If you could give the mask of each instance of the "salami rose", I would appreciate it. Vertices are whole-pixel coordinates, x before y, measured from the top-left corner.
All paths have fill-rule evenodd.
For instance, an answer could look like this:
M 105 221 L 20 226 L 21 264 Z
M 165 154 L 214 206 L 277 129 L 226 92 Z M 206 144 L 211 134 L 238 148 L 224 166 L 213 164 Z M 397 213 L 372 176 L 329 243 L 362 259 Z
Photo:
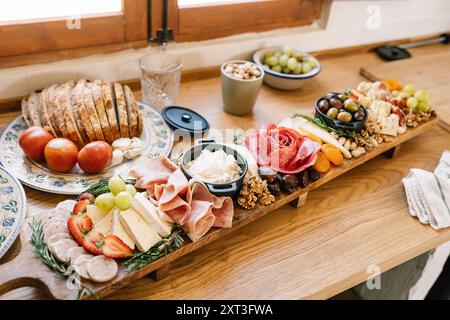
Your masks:
M 255 158 L 259 166 L 267 166 L 282 173 L 298 173 L 315 164 L 317 157 L 317 153 L 320 149 L 320 144 L 303 137 L 300 133 L 293 129 L 282 127 L 278 127 L 273 124 L 268 124 L 257 130 L 251 131 L 246 137 L 245 142 L 246 146 Z

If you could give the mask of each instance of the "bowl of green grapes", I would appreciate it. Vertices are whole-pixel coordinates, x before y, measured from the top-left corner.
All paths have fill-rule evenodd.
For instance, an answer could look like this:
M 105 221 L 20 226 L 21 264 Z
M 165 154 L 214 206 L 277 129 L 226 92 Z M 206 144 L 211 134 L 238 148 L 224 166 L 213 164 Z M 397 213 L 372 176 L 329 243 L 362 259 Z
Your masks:
M 314 57 L 305 52 L 299 50 L 295 50 L 288 47 L 271 47 L 256 51 L 253 55 L 253 61 L 257 64 L 263 67 L 265 72 L 264 83 L 272 87 L 283 90 L 296 90 L 303 86 L 307 80 L 319 74 L 321 69 L 319 61 Z

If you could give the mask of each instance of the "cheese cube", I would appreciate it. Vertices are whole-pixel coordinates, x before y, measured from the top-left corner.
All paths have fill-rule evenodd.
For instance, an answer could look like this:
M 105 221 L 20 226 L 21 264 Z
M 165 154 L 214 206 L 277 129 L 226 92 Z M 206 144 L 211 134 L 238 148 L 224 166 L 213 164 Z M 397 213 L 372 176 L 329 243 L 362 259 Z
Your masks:
M 113 219 L 112 230 L 111 234 L 116 236 L 122 240 L 130 249 L 134 250 L 135 246 L 134 242 L 128 234 L 120 221 L 120 211 L 116 208 L 113 213 Z
M 91 219 L 94 225 L 98 224 L 109 212 L 104 212 L 97 208 L 95 205 L 92 204 L 87 206 L 87 214 Z
M 125 229 L 140 251 L 145 252 L 162 240 L 162 239 L 155 230 L 150 227 L 150 226 L 137 211 L 132 208 L 125 211 L 120 212 L 120 221 Z
M 114 210 L 111 210 L 101 221 L 96 224 L 94 224 L 95 228 L 95 232 L 96 231 L 103 233 L 104 236 L 106 236 L 110 234 L 112 230 L 113 220 L 113 214 Z
M 385 119 L 381 123 L 381 133 L 386 135 L 397 136 L 399 125 L 399 116 L 395 114 L 391 114 L 390 116 Z
M 166 237 L 170 235 L 172 227 L 170 223 L 161 219 L 159 215 L 157 207 L 146 197 L 146 193 L 137 193 L 134 199 L 133 208 L 138 211 L 147 223 L 162 237 Z

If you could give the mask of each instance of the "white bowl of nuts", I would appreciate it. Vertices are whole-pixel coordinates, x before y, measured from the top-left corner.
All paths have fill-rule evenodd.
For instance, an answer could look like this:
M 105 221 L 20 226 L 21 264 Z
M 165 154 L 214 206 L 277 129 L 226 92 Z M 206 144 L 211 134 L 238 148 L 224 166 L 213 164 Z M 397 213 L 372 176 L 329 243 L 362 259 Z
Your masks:
M 321 67 L 319 61 L 314 57 L 305 52 L 291 49 L 287 47 L 271 47 L 256 51 L 253 55 L 253 61 L 264 69 L 265 72 L 264 83 L 272 87 L 283 90 L 292 90 L 299 89 L 309 79 L 310 79 L 320 73 Z
M 241 60 L 232 60 L 224 63 L 221 67 L 222 98 L 225 111 L 234 115 L 244 115 L 252 112 L 255 103 L 264 79 L 264 71 L 262 67 L 252 62 Z

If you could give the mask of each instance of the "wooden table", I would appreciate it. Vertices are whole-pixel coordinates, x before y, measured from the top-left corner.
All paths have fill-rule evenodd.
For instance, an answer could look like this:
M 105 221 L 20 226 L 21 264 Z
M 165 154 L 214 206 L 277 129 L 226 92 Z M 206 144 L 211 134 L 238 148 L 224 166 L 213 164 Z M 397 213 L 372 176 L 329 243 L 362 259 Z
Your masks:
M 155 282 L 149 278 L 140 279 L 110 297 L 112 299 L 275 299 L 328 298 L 368 279 L 367 266 L 376 265 L 383 271 L 394 267 L 445 242 L 450 240 L 450 230 L 436 231 L 421 224 L 409 214 L 401 180 L 413 166 L 433 171 L 443 150 L 450 149 L 450 134 L 439 126 L 430 131 L 404 144 L 398 157 L 391 160 L 379 157 L 309 193 L 307 203 L 301 208 L 284 207 L 236 232 L 176 261 L 172 266 L 171 274 L 164 280 Z M 384 63 L 373 54 L 366 53 L 346 57 L 329 59 L 322 61 L 323 70 L 320 76 L 310 81 L 301 90 L 293 92 L 283 92 L 264 87 L 260 95 L 253 115 L 244 117 L 231 116 L 221 111 L 220 78 L 188 82 L 182 84 L 179 104 L 195 109 L 206 117 L 213 128 L 250 128 L 272 121 L 276 122 L 296 111 L 310 112 L 317 97 L 328 91 L 337 91 L 354 85 L 363 78 L 358 75 L 359 67 Z M 64 197 L 47 194 L 26 188 L 30 211 L 52 207 Z M 48 298 L 42 291 L 31 288 L 21 288 L 3 296 L 9 299 L 37 299 Z M 416 56 L 423 56 L 436 53 L 442 46 L 430 46 L 411 50 Z M 0 114 L 0 126 L 4 126 L 16 113 Z M 15 254 L 13 249 L 2 262 L 11 258 Z

